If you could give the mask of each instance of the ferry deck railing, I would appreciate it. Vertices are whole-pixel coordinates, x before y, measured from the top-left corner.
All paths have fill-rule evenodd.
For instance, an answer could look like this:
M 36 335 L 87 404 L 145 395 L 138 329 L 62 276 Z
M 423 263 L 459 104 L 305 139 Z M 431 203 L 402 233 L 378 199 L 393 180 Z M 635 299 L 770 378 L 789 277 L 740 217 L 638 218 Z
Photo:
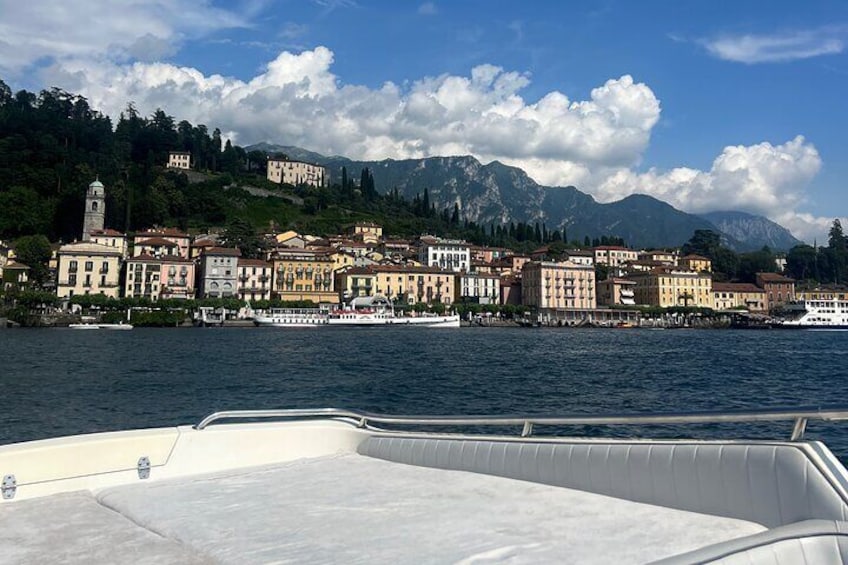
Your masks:
M 701 424 L 768 422 L 792 421 L 793 425 L 790 441 L 804 440 L 808 420 L 832 422 L 848 420 L 848 406 L 832 407 L 776 408 L 771 409 L 700 412 L 642 413 L 598 415 L 532 416 L 418 416 L 377 414 L 354 410 L 332 408 L 302 409 L 243 410 L 216 412 L 205 417 L 194 427 L 200 431 L 212 424 L 230 420 L 266 420 L 330 418 L 353 419 L 361 429 L 376 429 L 371 424 L 416 426 L 495 426 L 502 427 L 521 426 L 521 437 L 528 437 L 532 435 L 536 426 L 596 426 Z

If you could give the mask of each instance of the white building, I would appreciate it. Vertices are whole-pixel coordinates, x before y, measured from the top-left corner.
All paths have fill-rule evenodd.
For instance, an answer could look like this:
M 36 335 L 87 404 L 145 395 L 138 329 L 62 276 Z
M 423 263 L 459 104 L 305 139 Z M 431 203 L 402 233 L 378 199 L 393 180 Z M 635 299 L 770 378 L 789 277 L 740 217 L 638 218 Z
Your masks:
M 320 187 L 325 186 L 326 173 L 325 168 L 319 165 L 310 163 L 285 159 L 269 159 L 267 165 L 267 179 L 278 184 L 290 184 L 295 186 L 304 184 L 316 187 Z
M 456 277 L 456 286 L 455 295 L 457 300 L 467 300 L 481 304 L 498 304 L 500 300 L 500 276 L 496 274 L 474 273 L 462 273 Z
M 457 272 L 470 270 L 470 244 L 461 240 L 452 240 L 429 236 L 422 236 L 419 241 L 419 261 L 424 265 Z
M 201 298 L 231 298 L 237 296 L 237 275 L 238 260 L 241 254 L 239 250 L 232 248 L 212 247 L 204 250 L 200 263 L 200 282 L 197 287 Z
M 173 151 L 169 153 L 169 158 L 167 166 L 168 168 L 172 168 L 188 170 L 191 168 L 191 153 L 182 151 Z

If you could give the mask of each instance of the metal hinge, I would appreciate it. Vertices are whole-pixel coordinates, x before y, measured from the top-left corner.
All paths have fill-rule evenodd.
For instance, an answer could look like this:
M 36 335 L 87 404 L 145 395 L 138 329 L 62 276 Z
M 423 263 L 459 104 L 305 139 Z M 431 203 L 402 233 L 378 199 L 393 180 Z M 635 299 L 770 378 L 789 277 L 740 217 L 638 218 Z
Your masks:
M 138 475 L 139 479 L 148 479 L 150 475 L 151 464 L 148 456 L 143 456 L 139 458 L 137 465 Z
M 16 493 L 17 485 L 15 476 L 12 474 L 3 476 L 2 487 L 2 495 L 3 499 L 9 500 L 14 498 Z

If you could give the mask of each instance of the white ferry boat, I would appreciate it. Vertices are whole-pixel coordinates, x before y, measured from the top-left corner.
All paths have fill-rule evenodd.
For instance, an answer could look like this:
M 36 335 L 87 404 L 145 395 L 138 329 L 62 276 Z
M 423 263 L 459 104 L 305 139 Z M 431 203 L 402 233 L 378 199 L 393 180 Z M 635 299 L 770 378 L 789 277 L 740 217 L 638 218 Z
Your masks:
M 423 563 L 595 563 L 839 564 L 848 562 L 848 472 L 822 442 L 803 439 L 808 420 L 848 420 L 848 408 L 758 411 L 754 412 L 526 417 L 389 416 L 335 409 L 216 412 L 196 425 L 102 433 L 0 446 L 0 537 L 3 541 L 0 563 L 280 563 L 284 562 Z M 540 426 L 650 425 L 780 421 L 795 422 L 789 440 L 599 439 L 533 435 Z M 481 434 L 489 426 L 500 434 L 513 427 L 515 435 Z
M 791 329 L 848 329 L 848 301 L 836 299 L 829 300 L 818 300 L 800 301 L 793 304 L 789 307 L 790 316 L 773 324 L 773 327 Z
M 378 295 L 371 297 L 360 297 L 351 301 L 347 307 L 329 312 L 329 325 L 354 326 L 412 325 L 431 327 L 460 327 L 460 315 L 440 315 L 423 313 L 418 316 L 396 316 L 392 302 L 384 296 Z
M 272 309 L 266 314 L 254 314 L 253 319 L 255 326 L 280 327 L 293 327 L 297 328 L 316 327 L 328 324 L 328 315 L 327 311 L 317 308 L 292 308 L 288 309 Z
M 122 323 L 89 323 L 71 324 L 67 327 L 76 330 L 131 330 L 135 327 L 133 325 L 120 322 Z

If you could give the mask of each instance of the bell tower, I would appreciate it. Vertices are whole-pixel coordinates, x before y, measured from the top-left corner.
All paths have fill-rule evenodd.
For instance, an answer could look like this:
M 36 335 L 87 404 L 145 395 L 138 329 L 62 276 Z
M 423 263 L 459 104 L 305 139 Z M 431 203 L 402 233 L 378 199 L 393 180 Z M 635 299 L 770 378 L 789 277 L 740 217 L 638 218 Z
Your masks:
M 105 223 L 105 186 L 97 179 L 88 186 L 86 197 L 84 220 L 82 238 L 83 241 L 89 241 L 91 232 L 95 230 L 103 230 Z

